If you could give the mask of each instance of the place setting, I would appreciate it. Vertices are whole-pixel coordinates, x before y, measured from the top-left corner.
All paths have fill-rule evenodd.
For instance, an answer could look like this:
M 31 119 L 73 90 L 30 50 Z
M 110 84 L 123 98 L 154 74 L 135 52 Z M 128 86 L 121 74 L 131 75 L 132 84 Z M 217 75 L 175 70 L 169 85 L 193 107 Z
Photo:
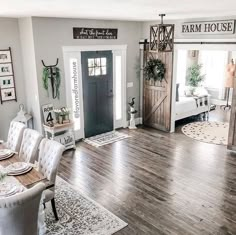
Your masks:
M 5 170 L 7 174 L 7 175 L 11 176 L 15 176 L 24 174 L 28 172 L 33 168 L 32 164 L 24 162 L 15 162 L 15 163 L 8 165 L 5 169 Z
M 0 161 L 3 160 L 5 160 L 11 157 L 15 154 L 15 152 L 9 149 L 0 149 Z
M 16 194 L 24 191 L 25 188 L 21 185 L 13 184 L 14 183 L 9 183 L 3 182 L 5 183 L 0 183 L 0 198 L 3 198 L 15 195 Z

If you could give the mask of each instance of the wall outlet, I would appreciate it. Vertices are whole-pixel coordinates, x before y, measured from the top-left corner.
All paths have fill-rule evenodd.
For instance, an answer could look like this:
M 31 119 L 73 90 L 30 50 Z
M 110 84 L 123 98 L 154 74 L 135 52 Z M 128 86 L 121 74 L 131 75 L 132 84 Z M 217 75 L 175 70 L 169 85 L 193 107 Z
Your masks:
M 127 88 L 133 87 L 133 82 L 128 82 L 127 84 Z

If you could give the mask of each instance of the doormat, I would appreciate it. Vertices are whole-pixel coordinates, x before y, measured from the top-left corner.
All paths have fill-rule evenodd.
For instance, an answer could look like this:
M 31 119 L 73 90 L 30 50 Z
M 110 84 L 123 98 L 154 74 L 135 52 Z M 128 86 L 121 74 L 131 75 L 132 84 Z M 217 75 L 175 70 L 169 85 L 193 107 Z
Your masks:
M 182 128 L 182 132 L 187 136 L 196 140 L 208 143 L 222 145 L 227 145 L 228 133 L 229 127 L 229 123 L 219 122 L 209 122 L 205 121 L 203 122 L 194 122 L 183 126 Z
M 111 131 L 103 134 L 98 135 L 84 139 L 84 143 L 85 142 L 95 147 L 99 147 L 119 141 L 127 138 L 131 136 L 128 135 L 120 132 L 115 131 Z
M 55 198 L 59 221 L 55 221 L 51 206 L 48 202 L 46 205 L 45 215 L 46 223 L 46 235 L 110 235 L 120 230 L 128 225 L 128 224 L 109 211 L 99 204 L 88 197 L 82 194 L 74 188 L 61 178 L 57 176 L 55 194 Z

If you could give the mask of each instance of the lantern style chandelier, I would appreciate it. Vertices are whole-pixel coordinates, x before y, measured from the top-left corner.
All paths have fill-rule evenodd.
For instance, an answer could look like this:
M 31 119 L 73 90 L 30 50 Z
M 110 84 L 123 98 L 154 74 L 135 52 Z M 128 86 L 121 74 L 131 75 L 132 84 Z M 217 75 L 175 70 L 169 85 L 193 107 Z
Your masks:
M 174 24 L 164 24 L 163 21 L 163 17 L 166 15 L 164 14 L 159 14 L 159 15 L 161 18 L 161 23 L 156 25 L 151 25 L 150 28 L 150 40 L 149 51 L 154 52 L 171 52 L 173 51 L 174 39 Z

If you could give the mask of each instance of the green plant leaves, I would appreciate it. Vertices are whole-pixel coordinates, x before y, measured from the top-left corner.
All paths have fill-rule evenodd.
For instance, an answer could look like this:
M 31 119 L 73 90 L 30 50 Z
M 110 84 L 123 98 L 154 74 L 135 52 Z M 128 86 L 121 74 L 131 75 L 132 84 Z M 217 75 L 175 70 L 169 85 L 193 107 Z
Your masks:
M 200 84 L 200 83 L 204 81 L 205 77 L 205 75 L 202 75 L 201 72 L 202 64 L 196 64 L 192 65 L 192 66 L 188 68 L 187 73 L 187 84 L 190 86 L 194 87 L 198 87 Z
M 146 77 L 147 80 L 153 79 L 155 81 L 162 81 L 164 79 L 165 73 L 166 70 L 164 65 L 161 60 L 157 59 L 150 59 L 147 63 L 144 69 L 144 73 Z
M 53 97 L 54 99 L 57 98 L 59 99 L 60 97 L 60 88 L 59 90 L 61 83 L 61 78 L 60 69 L 57 67 L 53 67 L 52 73 L 51 75 L 50 68 L 43 68 L 43 72 L 42 76 L 43 84 L 44 89 L 48 92 L 49 84 L 49 80 L 53 79 L 52 81 Z M 54 88 L 55 90 L 55 95 L 54 92 Z
M 43 76 L 42 74 L 43 85 L 44 89 L 48 91 L 48 84 L 49 76 L 49 72 L 47 68 L 43 68 Z

